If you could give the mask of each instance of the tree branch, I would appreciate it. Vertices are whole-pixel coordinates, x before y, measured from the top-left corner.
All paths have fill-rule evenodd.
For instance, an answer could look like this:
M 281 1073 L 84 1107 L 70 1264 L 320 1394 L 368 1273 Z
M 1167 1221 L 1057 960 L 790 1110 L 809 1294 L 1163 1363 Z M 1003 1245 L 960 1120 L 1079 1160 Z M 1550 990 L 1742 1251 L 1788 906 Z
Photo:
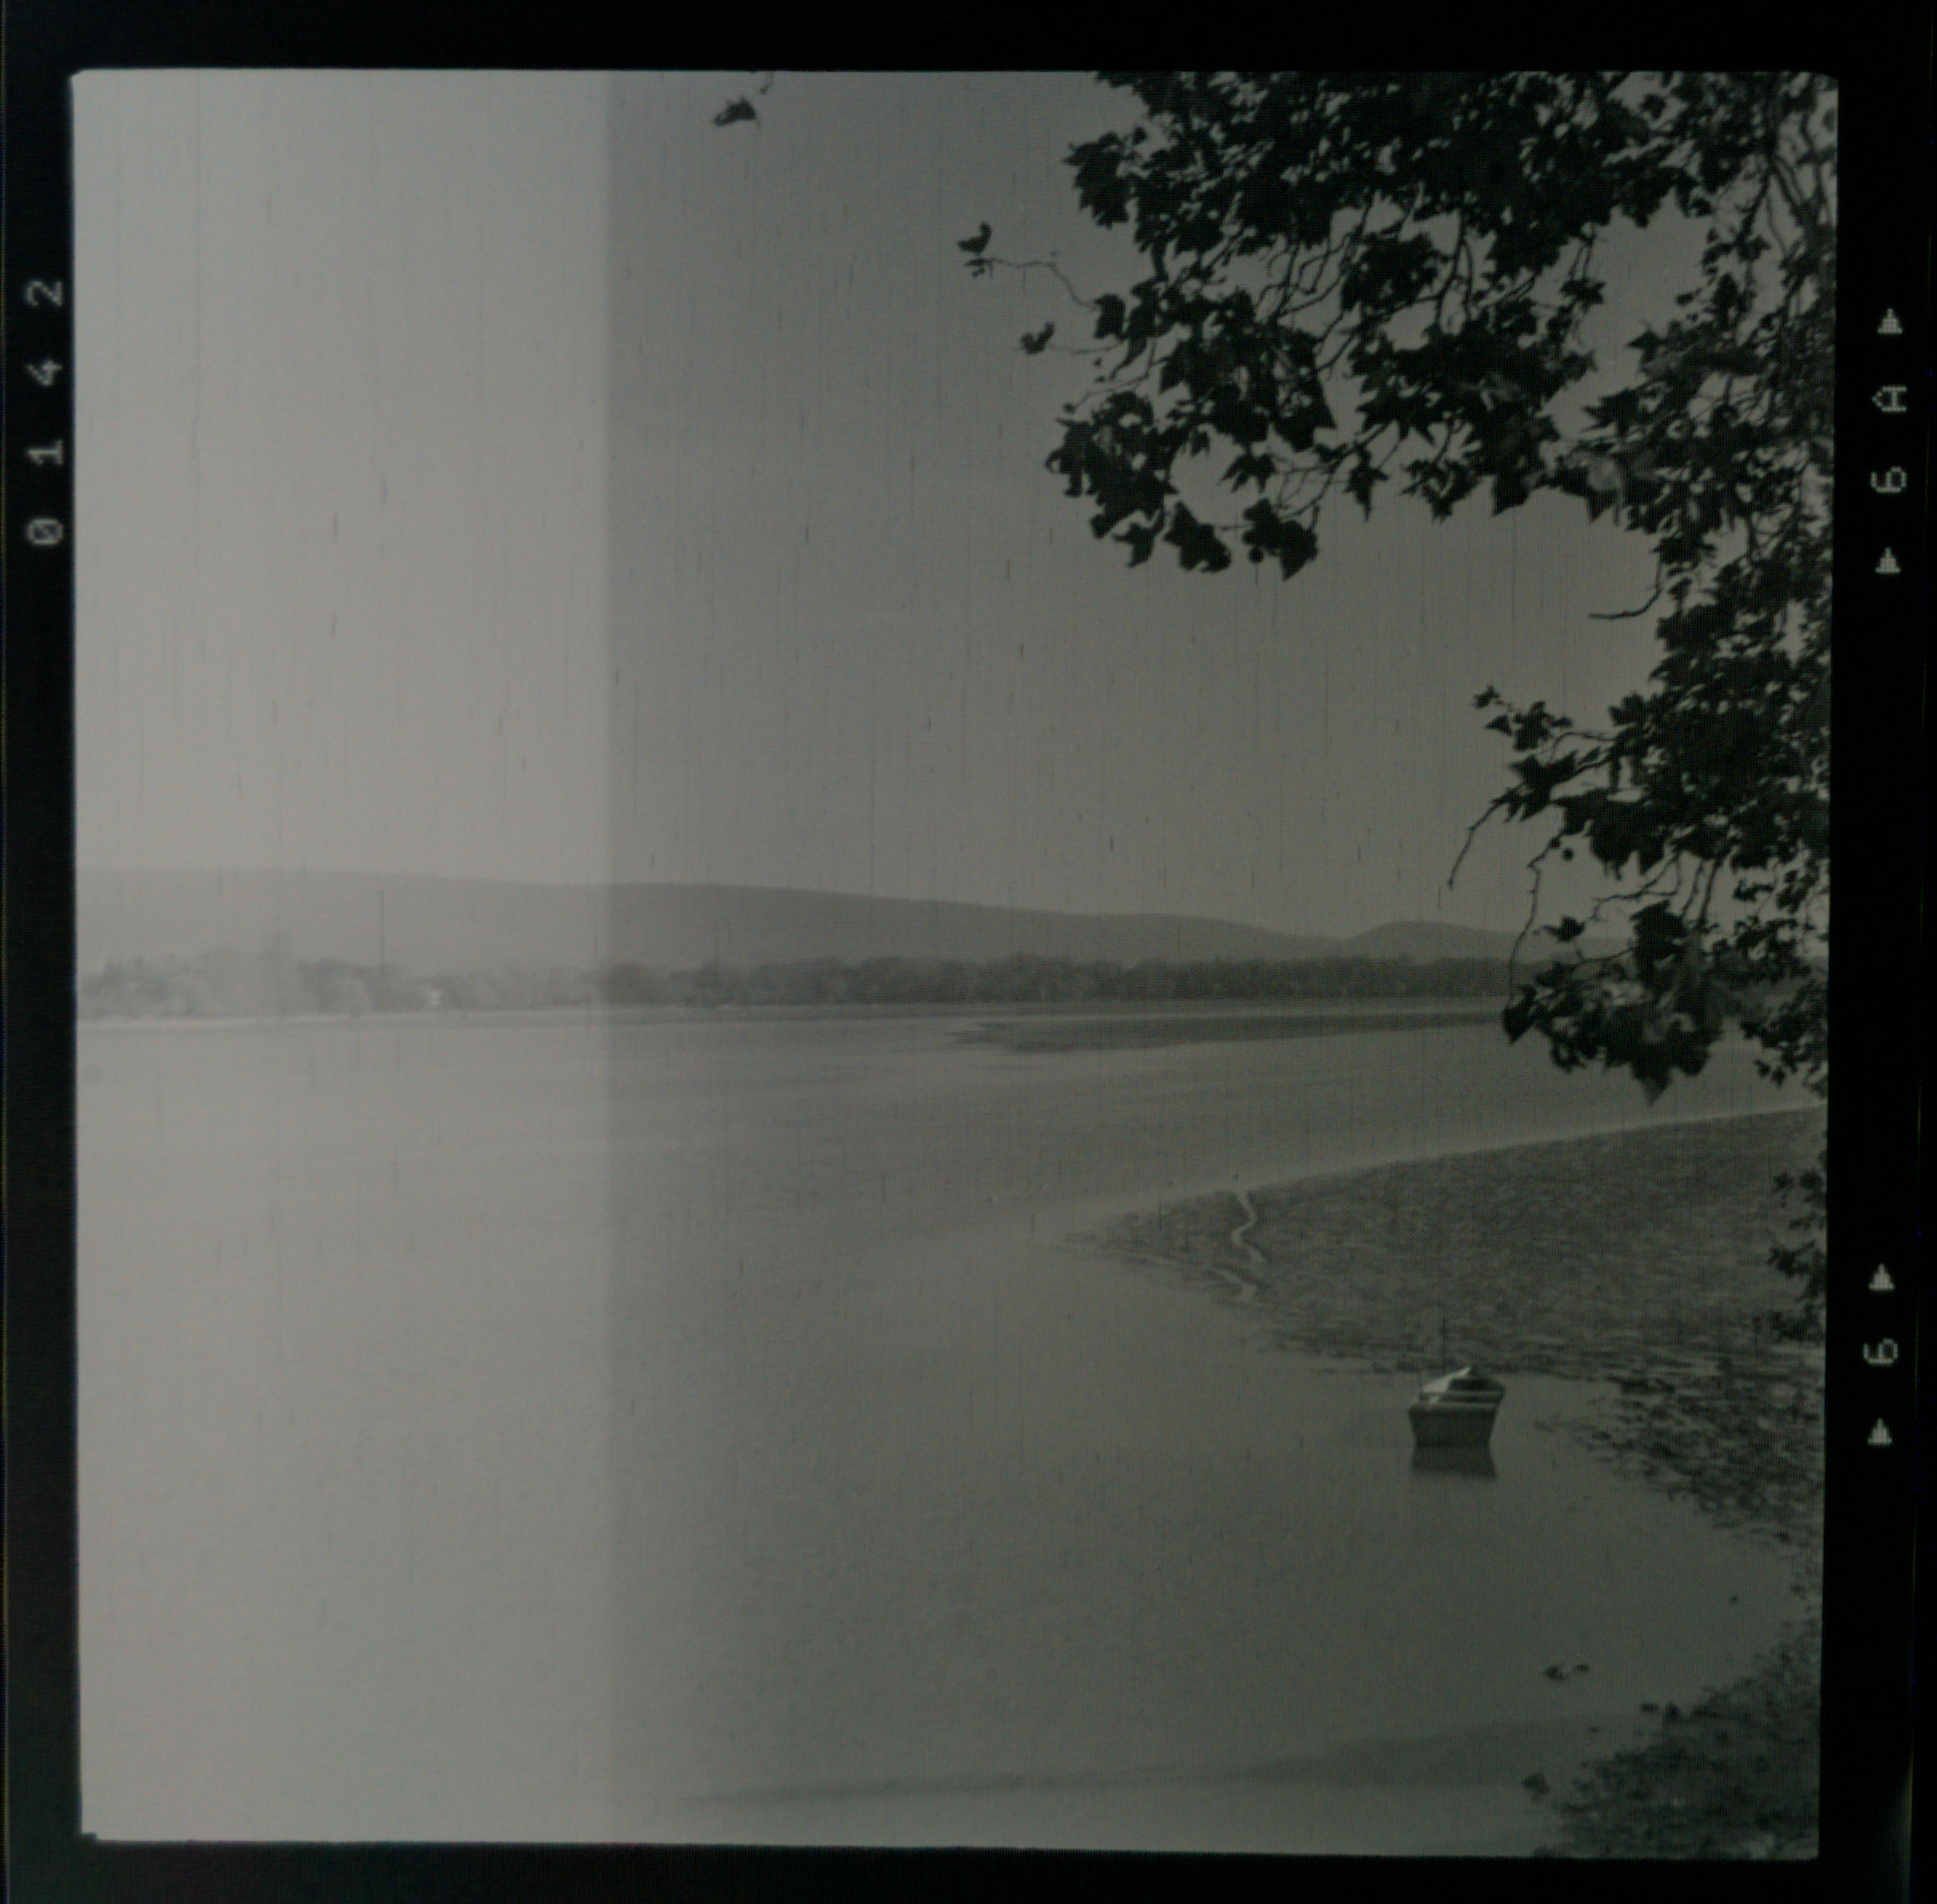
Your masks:
M 966 268 L 975 275 L 983 275 L 999 266 L 1025 275 L 1030 271 L 1042 270 L 1050 273 L 1062 286 L 1072 300 L 1082 310 L 1094 310 L 1095 303 L 1080 293 L 1053 257 L 1036 260 L 1017 260 L 984 255 L 966 260 Z
M 1623 611 L 1590 611 L 1588 618 L 1604 621 L 1615 621 L 1640 618 L 1648 613 L 1659 602 L 1664 591 L 1660 577 L 1660 566 L 1658 561 L 1656 584 L 1648 601 L 1635 608 Z

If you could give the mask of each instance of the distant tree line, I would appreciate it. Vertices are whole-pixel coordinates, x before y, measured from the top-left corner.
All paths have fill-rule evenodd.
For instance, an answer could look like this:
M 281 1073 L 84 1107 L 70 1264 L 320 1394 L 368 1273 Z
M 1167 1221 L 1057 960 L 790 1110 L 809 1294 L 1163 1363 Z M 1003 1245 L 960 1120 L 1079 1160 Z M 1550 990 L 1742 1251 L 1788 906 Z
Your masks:
M 733 966 L 716 959 L 679 970 L 625 961 L 597 970 L 517 967 L 416 978 L 396 964 L 363 965 L 339 959 L 297 960 L 278 947 L 254 954 L 221 947 L 185 959 L 135 959 L 113 962 L 81 979 L 78 1002 L 81 1017 L 243 1017 L 593 1006 L 971 1005 L 1508 996 L 1511 987 L 1504 960 L 1482 958 L 1408 959 L 1336 957 L 1299 960 L 1090 961 L 1021 954 L 989 961 L 884 957 L 856 961 L 824 958 Z
M 606 996 L 613 1003 L 715 1005 L 865 1004 L 994 1004 L 1107 1002 L 1179 1002 L 1451 996 L 1505 997 L 1510 990 L 1505 961 L 1486 959 L 1411 960 L 1338 958 L 1289 961 L 1221 959 L 1179 962 L 1149 959 L 1134 964 L 1019 954 L 991 961 L 884 957 L 852 962 L 832 959 L 766 963 L 744 969 L 712 960 L 692 970 L 663 972 L 637 965 L 615 966 L 605 976 Z
M 226 947 L 207 950 L 191 958 L 132 959 L 108 963 L 100 971 L 83 976 L 77 993 L 81 1017 L 244 1017 L 425 1010 L 440 1002 L 435 984 L 418 980 L 395 964 L 360 965 L 340 959 L 296 960 L 279 947 L 255 953 Z

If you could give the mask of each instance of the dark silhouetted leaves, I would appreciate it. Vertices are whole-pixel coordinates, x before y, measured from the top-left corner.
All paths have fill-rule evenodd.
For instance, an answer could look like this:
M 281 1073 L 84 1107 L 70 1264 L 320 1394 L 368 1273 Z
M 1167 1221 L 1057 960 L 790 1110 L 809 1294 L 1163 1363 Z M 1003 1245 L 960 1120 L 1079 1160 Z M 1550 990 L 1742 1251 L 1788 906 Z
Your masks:
M 1546 830 L 1537 862 L 1592 857 L 1625 895 L 1610 916 L 1563 919 L 1564 958 L 1522 986 L 1501 1018 L 1510 1037 L 1537 1033 L 1563 1070 L 1592 1062 L 1626 1070 L 1650 1096 L 1698 1070 L 1731 1017 L 1754 1039 L 1766 1076 L 1826 1084 L 1824 940 L 1829 835 L 1827 748 L 1836 244 L 1832 81 L 1802 73 L 1115 73 L 1099 75 L 1129 98 L 1137 123 L 1076 145 L 1068 155 L 1079 202 L 1102 227 L 1127 227 L 1144 275 L 1093 292 L 1094 389 L 1067 413 L 1048 466 L 1134 566 L 1162 542 L 1185 571 L 1219 572 L 1236 547 L 1290 579 L 1317 557 L 1320 516 L 1336 495 L 1369 517 L 1384 489 L 1445 518 L 1482 494 L 1496 516 L 1556 492 L 1606 533 L 1639 536 L 1656 565 L 1651 592 L 1609 615 L 1651 618 L 1659 652 L 1650 677 L 1593 728 L 1488 689 L 1474 705 L 1508 753 L 1504 783 L 1487 815 Z M 1664 285 L 1627 350 L 1589 330 L 1605 302 L 1606 234 L 1671 210 L 1701 225 L 1703 246 L 1682 283 Z M 1815 1240 L 1786 1246 L 1781 1263 L 1811 1287 L 1821 1265 Z M 1242 499 L 1237 522 L 1202 521 L 1192 505 L 1219 488 Z M 1590 927 L 1630 932 L 1619 958 L 1586 957 Z
M 1280 515 L 1271 503 L 1261 501 L 1245 510 L 1243 539 L 1251 560 L 1256 563 L 1270 556 L 1277 561 L 1282 574 L 1288 579 L 1317 556 L 1318 549 L 1317 535 L 1307 524 L 1296 518 Z
M 1170 524 L 1163 539 L 1177 549 L 1179 564 L 1185 570 L 1205 569 L 1212 572 L 1227 568 L 1232 558 L 1215 530 L 1197 520 L 1181 502 L 1172 508 Z

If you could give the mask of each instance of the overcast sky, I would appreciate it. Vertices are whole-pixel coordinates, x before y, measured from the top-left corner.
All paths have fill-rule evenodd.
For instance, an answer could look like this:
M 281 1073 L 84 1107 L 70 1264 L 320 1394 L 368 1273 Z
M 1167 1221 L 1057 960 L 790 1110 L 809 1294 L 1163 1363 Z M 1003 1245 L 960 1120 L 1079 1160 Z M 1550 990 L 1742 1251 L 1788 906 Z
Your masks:
M 1320 561 L 1289 584 L 1241 562 L 1217 578 L 1126 564 L 1043 467 L 1060 405 L 1090 374 L 1082 359 L 1015 348 L 1043 321 L 1080 337 L 1080 313 L 1047 277 L 969 278 L 954 242 L 990 220 L 1002 255 L 1059 257 L 1078 284 L 1119 287 L 1134 271 L 1125 241 L 1088 223 L 1061 160 L 1072 141 L 1130 120 L 1127 97 L 1062 75 L 777 76 L 754 123 L 710 123 L 749 75 L 113 73 L 76 81 L 79 861 L 84 867 L 300 867 L 559 880 L 699 879 L 1103 911 L 1170 910 L 1334 934 L 1412 916 L 1517 925 L 1531 837 L 1493 833 L 1445 891 L 1464 829 L 1499 785 L 1502 754 L 1470 704 L 1483 685 L 1594 716 L 1646 675 L 1648 624 L 1590 619 L 1645 597 L 1651 566 L 1637 540 L 1555 496 L 1494 519 L 1483 499 L 1441 526 L 1410 504 L 1323 524 Z M 1611 366 L 1687 256 L 1684 233 L 1617 244 L 1603 353 Z

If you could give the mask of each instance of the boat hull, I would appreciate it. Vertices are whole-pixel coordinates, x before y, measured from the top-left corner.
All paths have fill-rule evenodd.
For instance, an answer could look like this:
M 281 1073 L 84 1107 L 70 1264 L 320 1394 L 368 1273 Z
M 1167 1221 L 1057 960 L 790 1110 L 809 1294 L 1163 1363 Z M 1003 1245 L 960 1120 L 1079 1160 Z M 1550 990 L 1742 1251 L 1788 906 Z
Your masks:
M 1441 1400 L 1436 1402 L 1414 1402 L 1408 1411 L 1418 1446 L 1483 1448 L 1489 1444 L 1500 1404 L 1496 1401 L 1463 1405 L 1456 1401 Z

